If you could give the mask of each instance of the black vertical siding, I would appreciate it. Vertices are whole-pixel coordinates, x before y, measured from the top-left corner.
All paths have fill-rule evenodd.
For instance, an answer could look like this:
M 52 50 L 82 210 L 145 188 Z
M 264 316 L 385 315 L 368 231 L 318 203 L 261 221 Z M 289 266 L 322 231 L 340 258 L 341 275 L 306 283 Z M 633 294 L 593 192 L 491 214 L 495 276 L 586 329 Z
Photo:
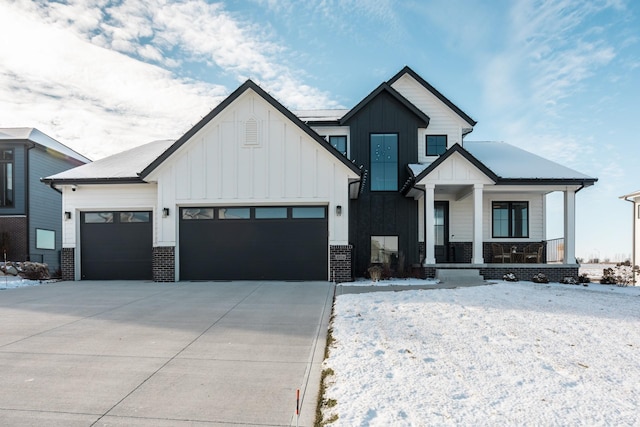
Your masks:
M 406 165 L 418 162 L 418 148 L 417 133 L 420 120 L 407 108 L 386 92 L 381 92 L 346 123 L 350 127 L 351 143 L 351 157 L 358 165 L 363 164 L 365 169 L 370 170 L 370 133 L 398 133 L 398 190 L 391 192 L 371 192 L 368 180 L 359 198 L 350 202 L 350 241 L 354 247 L 353 259 L 355 276 L 363 276 L 370 264 L 370 235 L 398 235 L 399 250 L 404 253 L 407 266 L 419 262 L 418 245 L 418 212 L 417 201 L 401 195 L 399 191 L 403 184 L 409 177 Z

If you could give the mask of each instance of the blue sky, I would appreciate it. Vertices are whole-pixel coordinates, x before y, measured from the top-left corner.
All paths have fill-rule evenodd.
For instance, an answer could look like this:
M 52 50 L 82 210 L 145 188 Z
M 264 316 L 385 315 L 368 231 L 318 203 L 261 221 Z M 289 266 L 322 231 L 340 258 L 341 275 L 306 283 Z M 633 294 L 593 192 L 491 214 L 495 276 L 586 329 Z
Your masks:
M 599 183 L 577 194 L 577 256 L 622 259 L 631 253 L 631 205 L 617 197 L 640 189 L 640 150 L 635 143 L 640 131 L 640 2 L 630 0 L 477 0 L 396 1 L 392 0 L 253 0 L 219 1 L 189 0 L 98 0 L 58 1 L 4 0 L 0 5 L 0 127 L 36 127 L 94 160 L 152 140 L 179 137 L 247 78 L 253 79 L 291 109 L 351 107 L 407 64 L 479 123 L 466 140 L 498 140 L 507 142 L 599 178 Z M 548 238 L 562 237 L 561 224 L 551 221 L 548 226 Z M 552 215 L 558 210 L 558 195 L 551 195 L 548 209 Z

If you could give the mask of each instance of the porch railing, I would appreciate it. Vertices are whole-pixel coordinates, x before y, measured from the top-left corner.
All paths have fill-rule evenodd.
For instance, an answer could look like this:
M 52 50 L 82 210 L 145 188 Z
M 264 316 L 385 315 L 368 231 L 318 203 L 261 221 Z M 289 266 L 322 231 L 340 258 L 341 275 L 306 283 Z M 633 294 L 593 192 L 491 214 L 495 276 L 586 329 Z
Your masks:
M 556 263 L 564 261 L 564 238 L 558 238 L 556 239 L 551 239 L 546 241 L 546 259 L 547 263 Z

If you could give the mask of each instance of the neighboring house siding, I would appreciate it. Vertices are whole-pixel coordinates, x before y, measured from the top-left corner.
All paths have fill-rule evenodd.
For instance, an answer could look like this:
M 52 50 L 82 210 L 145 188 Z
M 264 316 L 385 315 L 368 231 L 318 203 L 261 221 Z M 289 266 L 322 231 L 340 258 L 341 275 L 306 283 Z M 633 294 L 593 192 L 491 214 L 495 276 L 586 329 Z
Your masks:
M 41 177 L 63 171 L 79 165 L 76 161 L 72 163 L 64 158 L 54 156 L 37 147 L 29 151 L 29 180 L 30 184 L 29 195 L 29 253 L 31 261 L 48 263 L 51 274 L 60 268 L 60 250 L 62 246 L 62 195 L 47 185 L 39 181 Z M 55 231 L 55 250 L 41 249 L 36 248 L 36 228 Z
M 224 111 L 209 122 L 175 153 L 173 161 L 163 164 L 147 178 L 158 182 L 158 207 L 218 205 L 243 205 L 247 206 L 288 204 L 305 205 L 329 205 L 329 244 L 334 245 L 348 245 L 348 191 L 349 170 L 331 153 L 290 121 L 270 104 L 252 91 L 248 91 L 233 102 Z M 175 245 L 177 237 L 176 221 L 170 217 L 161 219 L 159 245 Z M 257 135 L 254 140 L 247 141 L 246 125 L 249 120 L 255 120 Z M 336 205 L 342 206 L 342 214 L 338 216 L 334 214 Z
M 367 180 L 360 198 L 351 202 L 349 236 L 354 248 L 353 258 L 355 277 L 364 276 L 370 263 L 371 249 L 371 236 L 398 236 L 399 250 L 403 252 L 408 266 L 419 261 L 417 234 L 417 201 L 403 196 L 399 191 L 379 192 L 370 192 L 370 180 Z M 370 133 L 398 133 L 398 190 L 409 177 L 405 165 L 418 162 L 415 140 L 420 120 L 398 101 L 385 92 L 381 92 L 349 120 L 351 143 L 351 157 L 359 165 L 364 165 L 365 170 L 371 170 L 370 157 Z

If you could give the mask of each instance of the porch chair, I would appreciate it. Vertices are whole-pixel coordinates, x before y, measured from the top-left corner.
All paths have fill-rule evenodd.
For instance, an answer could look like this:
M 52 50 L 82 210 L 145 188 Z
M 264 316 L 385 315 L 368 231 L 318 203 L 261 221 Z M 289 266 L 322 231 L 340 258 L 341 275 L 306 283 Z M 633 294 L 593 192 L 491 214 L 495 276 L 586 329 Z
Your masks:
M 491 246 L 492 247 L 493 263 L 498 262 L 503 263 L 511 261 L 511 255 L 508 249 L 506 252 L 501 244 L 492 243 Z
M 524 263 L 541 263 L 542 259 L 542 254 L 543 246 L 540 244 L 529 244 L 524 249 Z

